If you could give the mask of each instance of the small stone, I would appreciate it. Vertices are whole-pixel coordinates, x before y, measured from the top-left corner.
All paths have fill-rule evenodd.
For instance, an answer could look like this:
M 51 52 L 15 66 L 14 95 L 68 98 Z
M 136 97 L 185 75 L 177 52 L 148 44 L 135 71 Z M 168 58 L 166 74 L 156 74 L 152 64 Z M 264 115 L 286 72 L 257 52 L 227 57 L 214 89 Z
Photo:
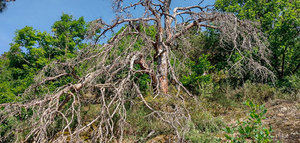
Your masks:
M 282 109 L 280 110 L 284 112 L 288 110 L 287 109 L 286 107 L 282 107 L 284 108 L 280 108 Z

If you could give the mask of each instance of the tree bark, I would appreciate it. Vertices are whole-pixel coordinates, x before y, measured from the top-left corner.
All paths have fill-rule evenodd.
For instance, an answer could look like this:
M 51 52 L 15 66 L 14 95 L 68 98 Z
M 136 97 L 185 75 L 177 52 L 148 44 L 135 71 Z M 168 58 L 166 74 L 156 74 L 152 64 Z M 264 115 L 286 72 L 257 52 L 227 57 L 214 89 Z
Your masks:
M 168 57 L 167 53 L 168 54 L 167 50 L 168 50 L 166 46 L 163 42 L 163 37 L 166 33 L 167 39 L 171 39 L 172 35 L 171 28 L 171 20 L 169 15 L 171 0 L 165 0 L 163 6 L 164 4 L 163 14 L 164 12 L 164 29 L 162 28 L 162 24 L 159 24 L 158 27 L 159 28 L 158 37 L 157 49 L 158 53 L 158 64 L 159 82 L 161 91 L 165 94 L 169 93 L 168 92 L 168 83 L 169 85 L 168 76 L 168 63 L 167 59 Z M 165 30 L 165 33 L 164 32 Z
M 157 73 L 158 71 L 159 86 L 161 91 L 166 94 L 168 93 L 168 77 L 167 79 L 168 71 L 167 58 L 167 54 L 165 50 L 166 50 L 162 43 L 163 35 L 163 30 L 161 26 L 159 29 L 158 37 L 157 41 L 156 54 L 158 64 Z
M 167 53 L 164 51 L 163 50 L 158 59 L 158 67 L 159 77 L 160 89 L 161 89 L 163 93 L 167 94 L 168 92 L 168 77 L 167 79 L 168 71 L 167 57 Z

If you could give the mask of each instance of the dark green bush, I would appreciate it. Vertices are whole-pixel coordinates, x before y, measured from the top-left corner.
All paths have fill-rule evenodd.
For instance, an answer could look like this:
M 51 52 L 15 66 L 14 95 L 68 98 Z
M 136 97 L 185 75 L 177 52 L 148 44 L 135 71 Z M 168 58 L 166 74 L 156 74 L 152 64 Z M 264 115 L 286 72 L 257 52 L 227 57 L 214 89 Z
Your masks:
M 210 55 L 204 55 L 203 53 L 202 57 L 201 55 L 197 61 L 188 60 L 187 63 L 187 65 L 191 71 L 190 71 L 189 75 L 184 75 L 181 79 L 182 84 L 187 87 L 196 94 L 210 94 L 212 91 L 213 86 L 212 75 L 208 72 L 214 68 L 215 67 L 211 65 L 208 59 L 208 56 Z

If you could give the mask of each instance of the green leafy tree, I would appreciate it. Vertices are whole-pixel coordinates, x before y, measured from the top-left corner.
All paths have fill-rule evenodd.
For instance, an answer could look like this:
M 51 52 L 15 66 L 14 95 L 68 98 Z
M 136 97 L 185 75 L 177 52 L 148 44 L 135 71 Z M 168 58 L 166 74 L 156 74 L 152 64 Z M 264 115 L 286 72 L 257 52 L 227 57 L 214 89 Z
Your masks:
M 55 22 L 53 26 L 52 25 L 52 30 L 54 33 L 54 42 L 53 44 L 59 49 L 59 53 L 63 55 L 67 55 L 72 56 L 69 54 L 73 54 L 78 50 L 83 48 L 85 44 L 83 42 L 84 37 L 87 30 L 87 25 L 83 17 L 81 17 L 77 20 L 73 20 L 73 17 L 69 15 L 65 14 L 63 14 L 60 21 Z
M 64 60 L 75 56 L 79 49 L 82 49 L 86 45 L 83 40 L 87 28 L 87 24 L 82 17 L 77 20 L 71 16 L 64 13 L 61 17 L 60 21 L 55 22 L 52 28 L 54 35 L 52 35 L 46 32 L 41 32 L 31 27 L 26 26 L 22 29 L 18 30 L 15 35 L 14 40 L 9 51 L 1 56 L 1 64 L 0 75 L 2 80 L 0 82 L 0 103 L 11 102 L 18 98 L 16 97 L 21 94 L 33 83 L 34 77 L 43 67 L 55 60 Z

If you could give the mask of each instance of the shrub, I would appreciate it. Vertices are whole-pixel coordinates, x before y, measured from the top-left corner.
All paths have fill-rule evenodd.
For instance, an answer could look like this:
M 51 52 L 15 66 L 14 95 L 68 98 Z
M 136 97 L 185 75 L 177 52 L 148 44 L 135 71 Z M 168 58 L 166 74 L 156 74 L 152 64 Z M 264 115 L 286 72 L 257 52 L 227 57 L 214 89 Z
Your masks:
M 300 75 L 299 77 L 296 73 L 295 75 L 288 76 L 283 79 L 278 81 L 277 84 L 277 86 L 279 89 L 280 94 L 277 95 L 277 97 L 290 100 L 299 100 L 300 92 Z
M 199 142 L 204 143 L 210 143 L 219 142 L 218 138 L 214 137 L 215 133 L 216 134 L 220 132 L 224 126 L 224 123 L 221 117 L 214 117 L 210 112 L 205 109 L 202 104 L 192 99 L 190 100 L 186 100 L 186 102 L 190 115 L 191 115 L 192 123 L 190 123 L 190 131 L 185 135 L 186 139 L 186 140 L 197 143 Z
M 203 55 L 199 57 L 198 61 L 194 61 L 190 60 L 187 61 L 187 65 L 190 69 L 192 71 L 188 74 L 190 75 L 184 75 L 181 79 L 182 84 L 187 87 L 191 90 L 198 94 L 210 94 L 212 91 L 213 86 L 212 75 L 207 73 L 214 68 L 208 60 L 208 56 L 210 55 L 204 55 L 203 53 Z
M 276 90 L 275 88 L 270 86 L 266 84 L 255 83 L 251 83 L 247 82 L 248 83 L 245 83 L 240 94 L 242 94 L 244 101 L 247 100 L 258 101 L 258 103 L 263 103 L 269 100 L 270 99 L 274 98 L 275 93 L 276 95 Z
M 201 133 L 199 130 L 193 129 L 191 131 L 187 133 L 185 137 L 187 138 L 185 139 L 193 143 L 219 143 L 220 141 L 220 139 L 219 139 L 213 135 L 208 133 Z
M 267 128 L 264 124 L 263 126 L 262 120 L 265 119 L 265 115 L 267 111 L 264 107 L 265 106 L 256 105 L 252 102 L 247 101 L 246 104 L 250 109 L 250 113 L 246 120 L 241 122 L 238 121 L 236 127 L 226 127 L 225 130 L 226 133 L 225 136 L 228 141 L 236 143 L 236 142 L 241 143 L 248 141 L 263 143 L 267 143 L 272 141 L 271 131 L 271 127 Z
M 260 103 L 260 104 L 264 103 L 270 99 L 274 99 L 276 94 L 278 94 L 277 90 L 273 87 L 269 85 L 265 84 L 257 83 L 246 82 L 242 87 L 239 87 L 235 89 L 231 86 L 225 87 L 225 89 L 222 86 L 221 90 L 225 90 L 226 91 L 222 91 L 226 94 L 225 96 L 230 100 L 241 102 L 245 101 L 250 100 L 256 103 Z

